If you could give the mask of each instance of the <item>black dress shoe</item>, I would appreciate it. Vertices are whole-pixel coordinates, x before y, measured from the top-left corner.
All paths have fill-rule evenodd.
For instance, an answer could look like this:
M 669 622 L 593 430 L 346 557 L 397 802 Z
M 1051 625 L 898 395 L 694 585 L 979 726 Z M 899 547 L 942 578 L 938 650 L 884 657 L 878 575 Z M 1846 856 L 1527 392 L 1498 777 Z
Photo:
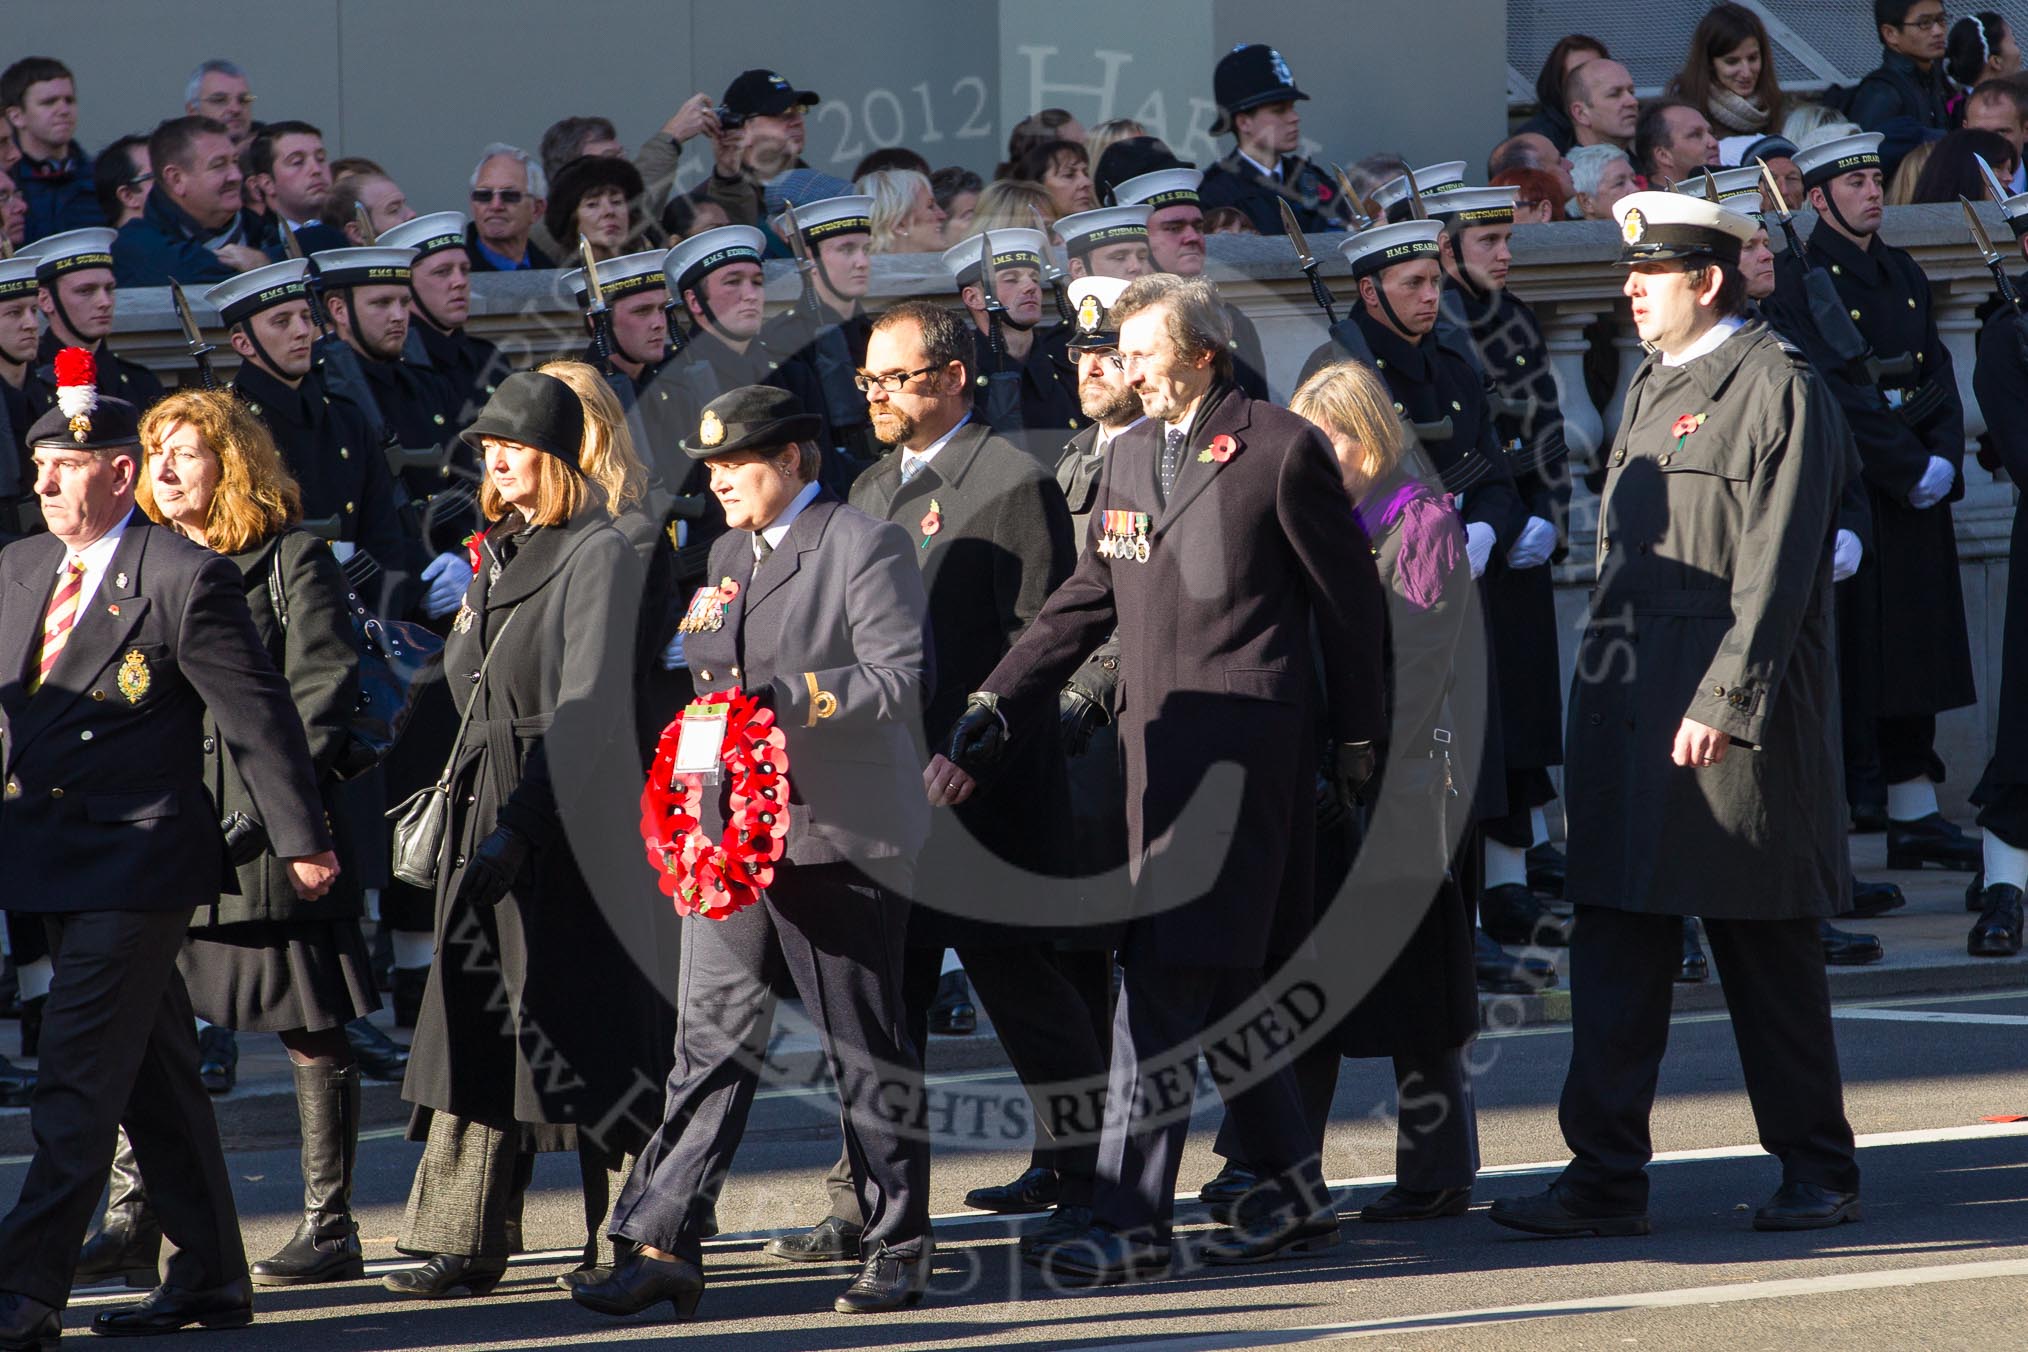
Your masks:
M 806 1263 L 837 1263 L 858 1261 L 861 1255 L 862 1225 L 835 1217 L 828 1216 L 814 1227 L 800 1234 L 777 1237 L 766 1244 L 764 1250 L 769 1256 L 788 1261 Z
M 1889 825 L 1885 801 L 1869 801 L 1850 804 L 1851 829 L 1853 834 L 1873 834 L 1886 830 Z
M 1199 1189 L 1199 1202 L 1209 1205 L 1230 1206 L 1254 1190 L 1261 1182 L 1261 1176 L 1247 1164 L 1228 1161 L 1217 1174 Z
M 108 1310 L 93 1317 L 91 1332 L 104 1336 L 141 1336 L 174 1333 L 194 1323 L 208 1329 L 237 1329 L 252 1324 L 254 1316 L 251 1285 L 244 1280 L 204 1291 L 191 1291 L 164 1284 L 134 1305 Z
M 0 1056 L 0 1107 L 24 1107 L 29 1105 L 37 1080 L 37 1072 L 16 1065 L 4 1056 Z
M 1754 1229 L 1765 1231 L 1788 1231 L 1830 1228 L 1843 1223 L 1860 1221 L 1862 1215 L 1859 1193 L 1841 1192 L 1806 1182 L 1789 1182 L 1782 1185 L 1772 1199 L 1754 1214 Z
M 1983 846 L 1979 839 L 1969 836 L 1938 812 L 1913 821 L 1888 821 L 1886 867 L 1896 870 L 1915 870 L 1926 864 L 1935 864 L 1946 869 L 1975 871 L 1983 865 Z
M 20 1052 L 24 1059 L 35 1059 L 39 1057 L 39 1042 L 48 996 L 44 995 L 22 1001 L 19 1018 L 20 1024 Z
M 1481 924 L 1487 933 L 1502 945 L 1568 947 L 1571 919 L 1556 913 L 1529 886 L 1519 883 L 1508 883 L 1485 889 L 1480 900 L 1479 911 Z
M 1609 1212 L 1583 1203 L 1560 1182 L 1541 1193 L 1525 1197 L 1501 1199 L 1494 1202 L 1488 1212 L 1490 1219 L 1506 1227 L 1528 1233 L 1560 1237 L 1592 1236 L 1609 1237 L 1648 1235 L 1650 1227 L 1646 1212 Z
M 968 983 L 962 970 L 944 973 L 940 978 L 936 994 L 928 1013 L 928 1025 L 930 1034 L 944 1036 L 966 1036 L 977 1031 L 977 1010 L 970 996 Z
M 1061 1181 L 1054 1170 L 1032 1166 L 1009 1184 L 972 1189 L 965 1196 L 965 1204 L 973 1209 L 1004 1214 L 1032 1214 L 1049 1211 L 1061 1198 Z
M 1359 1212 L 1360 1220 L 1367 1223 L 1380 1223 L 1418 1221 L 1463 1215 L 1470 1207 L 1473 1189 L 1469 1186 L 1423 1191 L 1392 1187 Z
M 1308 1216 L 1292 1217 L 1285 1213 L 1268 1213 L 1242 1218 L 1206 1243 L 1197 1255 L 1209 1265 L 1243 1265 L 1270 1261 L 1282 1257 L 1320 1251 L 1337 1246 L 1341 1241 L 1340 1221 L 1334 1207 L 1326 1207 Z
M 200 1055 L 199 1075 L 204 1087 L 211 1095 L 223 1095 L 235 1088 L 238 1051 L 234 1030 L 208 1024 L 198 1035 Z
M 1684 984 L 1702 983 L 1709 979 L 1710 967 L 1708 958 L 1702 946 L 1697 923 L 1693 917 L 1684 917 L 1682 921 L 1682 949 L 1680 967 L 1674 981 Z
M 109 1213 L 106 1223 L 83 1244 L 73 1275 L 73 1285 L 89 1285 L 116 1278 L 129 1288 L 148 1290 L 158 1285 L 161 1232 L 151 1213 L 143 1219 L 138 1229 L 128 1224 L 115 1222 L 115 1213 Z
M 454 1297 L 462 1293 L 478 1297 L 489 1293 L 505 1275 L 505 1259 L 484 1260 L 460 1255 L 438 1254 L 419 1265 L 386 1274 L 382 1280 L 383 1287 L 394 1295 L 406 1298 L 432 1300 Z
M 1034 1262 L 1044 1252 L 1063 1242 L 1074 1239 L 1089 1230 L 1093 1223 L 1093 1208 L 1087 1205 L 1063 1204 L 1058 1207 L 1040 1226 L 1022 1235 L 1017 1243 L 1017 1250 L 1023 1261 Z
M 926 1238 L 918 1255 L 904 1255 L 882 1245 L 866 1257 L 860 1274 L 834 1301 L 834 1311 L 843 1314 L 885 1313 L 914 1306 L 921 1301 L 932 1267 L 930 1241 Z
M 1554 963 L 1538 956 L 1513 954 L 1504 949 L 1482 929 L 1475 929 L 1475 977 L 1478 991 L 1491 994 L 1534 994 L 1557 985 L 1559 980 Z
M 1037 1265 L 1044 1278 L 1063 1286 L 1097 1286 L 1160 1277 L 1170 1269 L 1171 1251 L 1169 1245 L 1134 1239 L 1096 1225 L 1082 1235 L 1056 1244 L 1042 1253 Z
M 28 1296 L 17 1293 L 0 1292 L 0 1352 L 51 1352 L 58 1348 L 62 1330 L 60 1314 L 57 1310 Z
M 344 1026 L 346 1039 L 361 1070 L 368 1078 L 399 1083 L 404 1077 L 410 1051 L 391 1039 L 366 1017 L 360 1017 Z
M 1904 906 L 1906 898 L 1901 888 L 1895 883 L 1868 881 L 1855 879 L 1852 887 L 1850 908 L 1845 914 L 1857 918 L 1873 918 Z
M 1563 897 L 1567 868 L 1567 861 L 1564 852 L 1552 843 L 1544 842 L 1530 847 L 1525 853 L 1527 885 L 1533 890 L 1558 898 Z
M 664 1301 L 669 1301 L 679 1322 L 692 1319 L 706 1286 L 700 1268 L 685 1260 L 663 1261 L 636 1252 L 617 1264 L 603 1280 L 580 1282 L 571 1288 L 571 1299 L 587 1309 L 613 1316 L 632 1316 Z
M 1846 931 L 1835 928 L 1827 922 L 1820 922 L 1820 934 L 1825 964 L 1836 966 L 1866 965 L 1883 959 L 1884 949 L 1878 936 Z
M 1968 937 L 1968 954 L 1981 957 L 2010 957 L 2020 953 L 2023 944 L 2024 895 L 2021 889 L 2008 884 L 1996 884 L 1982 893 L 1982 910 Z

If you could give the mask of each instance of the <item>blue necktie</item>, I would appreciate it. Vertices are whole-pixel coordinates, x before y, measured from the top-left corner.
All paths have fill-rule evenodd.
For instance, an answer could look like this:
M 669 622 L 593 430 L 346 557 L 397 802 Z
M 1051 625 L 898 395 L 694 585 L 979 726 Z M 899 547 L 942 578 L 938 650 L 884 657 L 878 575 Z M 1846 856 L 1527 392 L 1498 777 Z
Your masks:
M 1171 426 L 1166 429 L 1164 445 L 1160 463 L 1160 483 L 1165 503 L 1172 490 L 1180 469 L 1185 436 L 1183 428 Z

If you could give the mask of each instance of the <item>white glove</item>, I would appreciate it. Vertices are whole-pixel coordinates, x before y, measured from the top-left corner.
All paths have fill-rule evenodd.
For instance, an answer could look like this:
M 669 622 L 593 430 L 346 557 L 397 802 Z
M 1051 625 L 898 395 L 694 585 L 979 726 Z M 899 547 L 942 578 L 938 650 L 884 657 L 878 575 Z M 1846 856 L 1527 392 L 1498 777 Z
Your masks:
M 1533 568 L 1549 562 L 1556 542 L 1556 532 L 1552 523 L 1539 517 L 1530 516 L 1510 550 L 1507 560 L 1508 567 L 1516 570 Z
M 660 655 L 660 663 L 664 670 L 671 670 L 688 667 L 684 649 L 684 635 L 680 632 L 673 636 Z
M 463 557 L 447 552 L 437 556 L 423 571 L 422 580 L 429 585 L 423 601 L 424 613 L 431 618 L 440 618 L 456 609 L 461 602 L 473 576 L 471 567 Z
M 1473 522 L 1466 525 L 1466 546 L 1472 577 L 1476 579 L 1481 577 L 1486 567 L 1496 540 L 1495 532 L 1491 526 L 1482 522 Z
M 1833 554 L 1833 582 L 1843 581 L 1855 574 L 1863 559 L 1863 544 L 1853 531 L 1841 528 L 1836 532 Z
M 1908 495 L 1909 504 L 1918 509 L 1927 509 L 1942 501 L 1950 491 L 1955 479 L 1955 470 L 1949 460 L 1932 455 L 1920 480 Z

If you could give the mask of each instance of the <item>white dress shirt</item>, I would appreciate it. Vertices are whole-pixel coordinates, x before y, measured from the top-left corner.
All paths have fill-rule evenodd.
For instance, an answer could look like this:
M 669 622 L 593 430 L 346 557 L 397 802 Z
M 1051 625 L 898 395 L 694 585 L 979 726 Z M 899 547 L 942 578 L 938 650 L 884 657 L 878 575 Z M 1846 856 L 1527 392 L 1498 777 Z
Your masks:
M 902 451 L 904 482 L 913 477 L 922 467 L 927 465 L 958 431 L 971 421 L 972 413 L 969 409 L 951 429 L 920 451 Z
M 74 556 L 85 564 L 85 572 L 81 584 L 77 614 L 80 621 L 90 605 L 110 565 L 112 558 L 132 513 L 124 517 L 96 541 L 74 554 L 67 550 L 60 558 L 56 568 L 59 584 Z
M 815 498 L 821 490 L 821 485 L 813 480 L 804 487 L 775 521 L 757 533 L 758 538 L 765 539 L 770 550 L 778 548 L 789 531 L 795 519 Z M 753 547 L 756 563 L 762 558 L 757 542 Z
M 1660 360 L 1664 367 L 1681 366 L 1713 351 L 1744 326 L 1744 319 L 1735 316 L 1721 319 L 1715 323 L 1713 327 L 1682 351 L 1674 354 L 1663 353 Z

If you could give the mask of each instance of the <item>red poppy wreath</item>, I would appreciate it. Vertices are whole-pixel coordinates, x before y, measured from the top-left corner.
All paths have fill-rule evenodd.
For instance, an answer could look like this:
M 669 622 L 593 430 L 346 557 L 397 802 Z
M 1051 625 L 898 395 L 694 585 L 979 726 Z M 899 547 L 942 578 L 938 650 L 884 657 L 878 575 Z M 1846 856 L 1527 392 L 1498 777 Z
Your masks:
M 679 915 L 723 919 L 755 903 L 773 880 L 775 863 L 782 857 L 789 828 L 788 759 L 783 735 L 772 712 L 741 691 L 734 690 L 711 701 L 727 705 L 726 730 L 719 757 L 730 787 L 724 832 L 716 842 L 701 827 L 702 775 L 677 773 L 674 769 L 684 716 L 680 711 L 662 733 L 642 796 L 641 834 L 662 893 L 672 898 Z

